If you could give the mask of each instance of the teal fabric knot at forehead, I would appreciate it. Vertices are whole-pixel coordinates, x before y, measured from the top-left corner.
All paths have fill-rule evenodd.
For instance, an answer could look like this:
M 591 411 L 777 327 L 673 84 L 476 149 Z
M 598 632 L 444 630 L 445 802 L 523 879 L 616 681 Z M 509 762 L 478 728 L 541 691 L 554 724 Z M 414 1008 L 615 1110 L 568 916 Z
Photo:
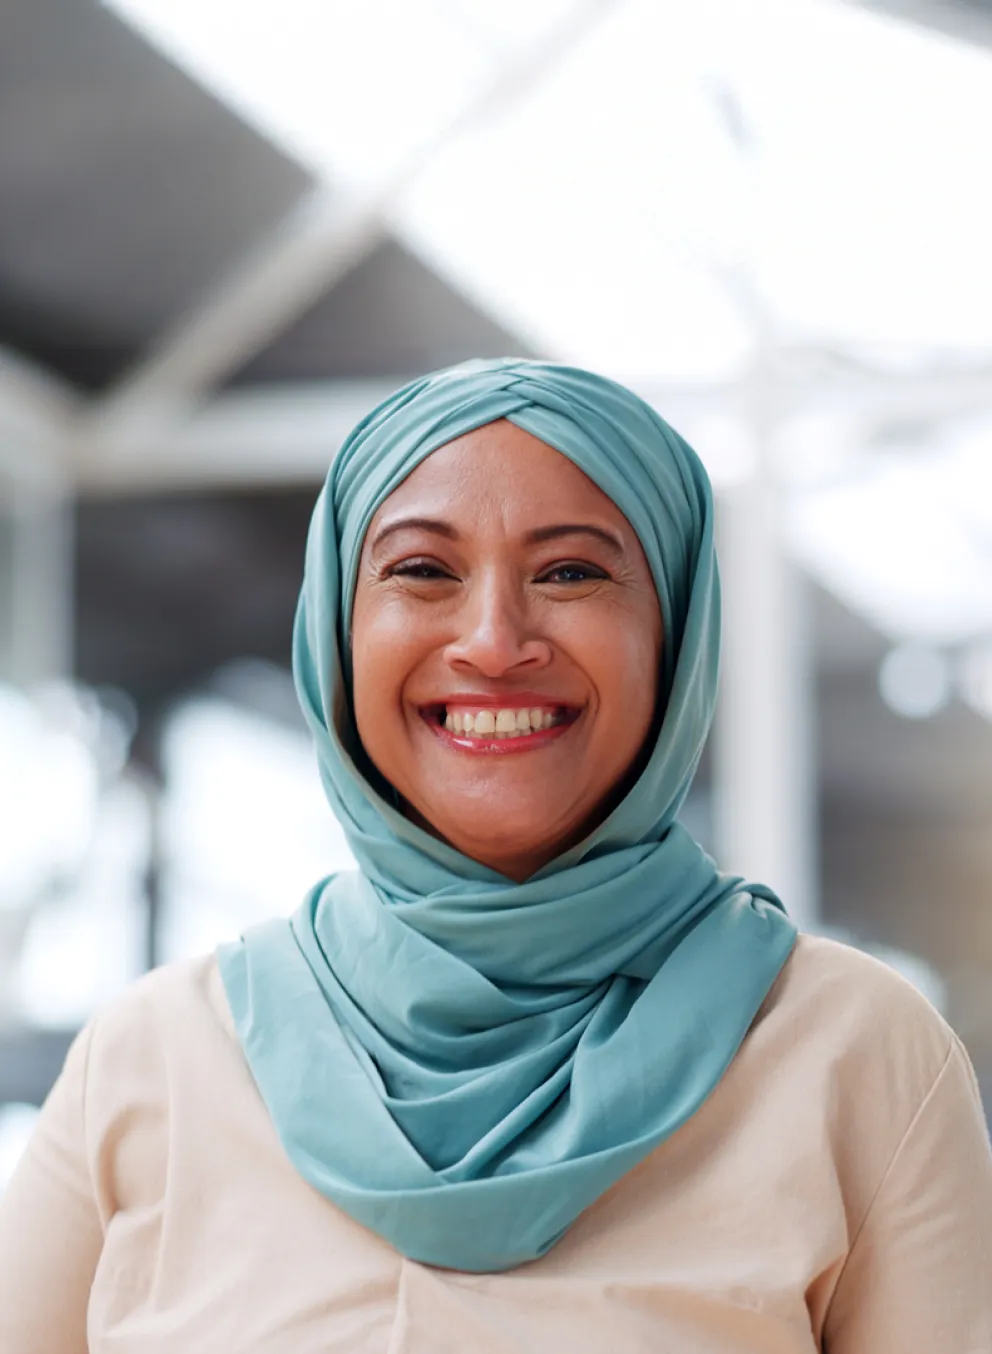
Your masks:
M 591 373 L 550 363 L 506 360 L 470 363 L 411 382 L 362 419 L 335 455 L 314 511 L 294 635 L 294 675 L 329 804 L 344 829 L 360 868 L 318 882 L 293 917 L 262 924 L 217 954 L 241 1045 L 286 1152 L 302 1176 L 328 1199 L 415 1261 L 468 1271 L 500 1271 L 542 1256 L 603 1192 L 686 1123 L 718 1084 L 791 950 L 796 930 L 771 890 L 723 874 L 677 820 L 710 727 L 716 698 L 720 619 L 711 491 L 693 450 L 646 404 L 626 388 Z M 612 499 L 640 537 L 657 588 L 664 626 L 663 717 L 644 771 L 624 799 L 588 837 L 518 885 L 411 824 L 366 777 L 350 709 L 350 619 L 360 552 L 371 518 L 386 498 L 433 450 L 496 419 L 507 419 L 565 455 Z

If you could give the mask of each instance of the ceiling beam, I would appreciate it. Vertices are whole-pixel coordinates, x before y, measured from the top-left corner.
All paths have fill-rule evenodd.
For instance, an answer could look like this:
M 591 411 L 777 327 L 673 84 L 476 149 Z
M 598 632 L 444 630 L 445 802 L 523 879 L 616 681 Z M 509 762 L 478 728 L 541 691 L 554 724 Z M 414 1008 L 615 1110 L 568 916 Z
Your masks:
M 6 348 L 0 347 L 0 457 L 6 452 L 13 465 L 19 449 L 25 447 L 54 449 L 62 445 L 82 400 L 71 388 L 52 373 Z
M 459 111 L 383 182 L 351 195 L 320 188 L 285 220 L 271 236 L 162 335 L 147 357 L 91 408 L 76 430 L 74 456 L 79 463 L 101 457 L 111 447 L 146 442 L 166 426 L 178 424 L 217 386 L 259 352 L 376 247 L 388 232 L 388 220 L 400 197 L 450 142 L 479 120 L 497 115 L 549 72 L 567 50 L 620 0 L 580 0 L 550 32 L 522 54 L 506 59 L 490 82 L 480 87 Z
M 333 454 L 354 425 L 397 386 L 398 382 L 356 381 L 257 387 L 222 394 L 180 425 L 146 425 L 125 445 L 112 441 L 75 465 L 77 491 L 84 495 L 120 495 L 320 482 Z
M 334 453 L 358 421 L 402 383 L 399 378 L 246 388 L 222 394 L 179 428 L 149 430 L 151 436 L 127 448 L 110 446 L 77 467 L 78 492 L 91 495 L 122 494 L 274 484 L 320 483 Z M 736 382 L 713 385 L 657 385 L 641 391 L 659 405 L 676 424 L 715 409 L 743 408 L 743 390 Z
M 142 437 L 124 446 L 110 444 L 76 467 L 75 484 L 81 495 L 104 496 L 321 482 L 336 449 L 359 420 L 402 382 L 398 378 L 260 387 L 226 392 L 179 427 L 147 427 Z M 779 418 L 822 414 L 845 429 L 842 436 L 867 445 L 875 431 L 992 414 L 992 363 L 948 372 L 823 371 L 806 353 L 785 362 L 776 374 L 773 393 Z M 704 452 L 710 417 L 750 419 L 754 395 L 747 377 L 724 381 L 699 383 L 633 382 L 634 388 Z
M 76 431 L 74 457 L 80 462 L 145 444 L 160 431 L 177 425 L 192 413 L 210 389 L 251 358 L 373 249 L 386 233 L 382 212 L 389 194 L 350 199 L 321 188 L 290 213 L 273 234 L 162 337 L 146 359 L 89 408 Z

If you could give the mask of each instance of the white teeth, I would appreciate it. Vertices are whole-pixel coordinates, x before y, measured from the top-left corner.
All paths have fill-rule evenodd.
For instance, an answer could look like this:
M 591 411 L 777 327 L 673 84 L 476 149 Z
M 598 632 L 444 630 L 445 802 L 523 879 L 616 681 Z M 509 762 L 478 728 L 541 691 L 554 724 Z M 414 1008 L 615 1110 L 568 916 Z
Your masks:
M 551 728 L 556 722 L 556 716 L 551 710 L 538 707 L 518 709 L 514 708 L 485 709 L 475 712 L 447 711 L 444 720 L 444 727 L 449 731 L 499 739 L 523 737 L 533 732 Z
M 495 732 L 496 728 L 496 716 L 492 710 L 483 710 L 476 713 L 474 720 L 474 732 L 477 734 L 491 734 Z

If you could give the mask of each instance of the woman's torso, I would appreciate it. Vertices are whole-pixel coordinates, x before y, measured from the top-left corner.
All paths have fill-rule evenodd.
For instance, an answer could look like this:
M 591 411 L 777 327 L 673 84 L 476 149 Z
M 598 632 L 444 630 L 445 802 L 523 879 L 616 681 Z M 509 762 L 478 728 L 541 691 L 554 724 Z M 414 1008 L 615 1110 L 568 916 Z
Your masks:
M 95 1023 L 85 1051 L 75 1053 L 57 1095 L 79 1097 L 85 1136 L 85 1171 L 104 1232 L 89 1296 L 90 1354 L 430 1354 L 460 1351 L 675 1351 L 688 1354 L 807 1354 L 819 1349 L 838 1280 L 898 1149 L 946 1062 L 953 1042 L 945 1026 L 899 978 L 846 948 L 803 937 L 724 1079 L 694 1118 L 598 1201 L 546 1257 L 509 1273 L 481 1275 L 442 1271 L 409 1262 L 308 1187 L 285 1157 L 235 1039 L 213 960 L 181 965 L 151 975 Z

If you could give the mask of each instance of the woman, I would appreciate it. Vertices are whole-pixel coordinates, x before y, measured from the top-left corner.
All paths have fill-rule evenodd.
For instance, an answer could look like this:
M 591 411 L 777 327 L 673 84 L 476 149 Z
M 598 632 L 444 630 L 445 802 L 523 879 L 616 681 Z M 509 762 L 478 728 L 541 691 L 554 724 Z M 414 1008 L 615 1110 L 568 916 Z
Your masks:
M 79 1036 L 0 1212 L 0 1346 L 6 1354 L 146 1352 L 669 1350 L 685 1354 L 976 1354 L 992 1350 L 992 1162 L 973 1075 L 960 1044 L 934 1011 L 890 970 L 844 947 L 796 934 L 771 891 L 721 874 L 676 821 L 709 727 L 715 695 L 719 619 L 710 488 L 692 450 L 631 392 L 587 373 L 537 362 L 474 363 L 412 383 L 365 418 L 336 457 L 314 515 L 294 639 L 294 671 L 329 802 L 346 829 L 361 870 L 320 882 L 293 918 L 257 927 L 213 958 L 154 972 Z

